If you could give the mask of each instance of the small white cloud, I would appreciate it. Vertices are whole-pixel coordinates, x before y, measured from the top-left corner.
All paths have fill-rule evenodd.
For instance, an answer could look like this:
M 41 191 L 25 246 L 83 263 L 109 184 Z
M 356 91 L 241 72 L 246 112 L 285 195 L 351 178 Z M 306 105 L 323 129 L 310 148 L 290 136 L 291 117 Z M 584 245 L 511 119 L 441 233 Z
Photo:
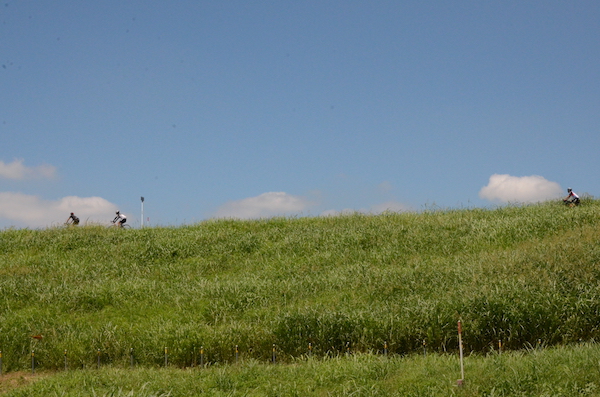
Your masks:
M 333 209 L 323 211 L 320 216 L 334 216 L 349 215 L 354 214 L 361 211 L 359 211 L 355 210 L 346 208 L 348 209 L 339 210 L 335 210 Z
M 215 213 L 215 217 L 220 218 L 233 218 L 246 219 L 261 218 L 275 216 L 280 216 L 299 213 L 308 209 L 312 204 L 309 200 L 303 197 L 291 195 L 284 192 L 267 192 L 255 197 L 229 202 L 221 206 Z
M 54 225 L 60 225 L 66 221 L 70 213 L 73 212 L 80 218 L 82 223 L 88 222 L 97 223 L 106 223 L 112 219 L 112 215 L 117 210 L 117 206 L 102 198 L 98 197 L 83 197 L 70 196 L 57 200 L 44 200 L 37 196 L 11 192 L 0 192 L 0 220 L 6 219 L 12 222 L 17 222 L 16 226 L 33 227 L 46 227 Z
M 350 215 L 355 213 L 376 214 L 380 214 L 386 212 L 403 212 L 412 210 L 410 206 L 396 201 L 390 201 L 375 205 L 367 209 L 357 209 L 359 210 L 350 209 L 336 210 L 332 209 L 321 212 L 321 216 L 329 216 Z
M 399 202 L 393 201 L 389 201 L 373 206 L 369 212 L 379 214 L 385 212 L 400 212 L 409 211 L 410 207 L 407 205 Z
M 381 183 L 377 186 L 379 192 L 384 193 L 388 193 L 392 191 L 393 190 L 393 186 L 389 181 L 385 181 Z
M 488 185 L 482 188 L 479 193 L 479 197 L 490 201 L 506 203 L 510 202 L 531 203 L 544 201 L 561 197 L 562 189 L 558 183 L 550 181 L 541 176 L 534 175 L 530 176 L 517 177 L 506 174 L 495 174 L 490 177 Z
M 0 178 L 17 180 L 41 178 L 50 179 L 55 177 L 56 173 L 56 167 L 49 165 L 43 165 L 35 167 L 28 167 L 23 164 L 24 160 L 22 159 L 17 159 L 10 163 L 5 163 L 0 160 Z

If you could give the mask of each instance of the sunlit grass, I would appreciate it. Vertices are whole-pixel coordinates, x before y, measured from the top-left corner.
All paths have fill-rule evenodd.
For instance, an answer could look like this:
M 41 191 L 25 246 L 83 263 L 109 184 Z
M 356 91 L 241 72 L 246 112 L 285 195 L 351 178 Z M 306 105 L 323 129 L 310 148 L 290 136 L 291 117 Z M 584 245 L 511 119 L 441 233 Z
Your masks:
M 301 358 L 286 364 L 271 364 L 251 359 L 245 359 L 233 365 L 214 365 L 183 370 L 175 368 L 141 368 L 133 369 L 112 367 L 44 373 L 38 378 L 29 379 L 28 383 L 9 392 L 8 396 L 131 396 L 376 396 L 600 396 L 600 346 L 584 344 L 522 351 L 468 355 L 465 359 L 465 379 L 462 387 L 456 386 L 460 374 L 460 366 L 457 356 L 452 354 L 436 354 L 400 356 L 386 356 L 367 354 L 342 355 L 328 358 Z
M 218 220 L 174 228 L 150 228 L 126 231 L 92 226 L 64 229 L 30 230 L 7 230 L 0 232 L 0 345 L 3 355 L 3 371 L 26 370 L 30 365 L 29 353 L 34 348 L 39 369 L 62 369 L 65 349 L 70 369 L 96 367 L 98 348 L 102 366 L 127 368 L 133 348 L 136 365 L 155 369 L 164 365 L 164 347 L 169 348 L 169 366 L 190 368 L 203 346 L 205 360 L 213 364 L 235 363 L 235 345 L 240 359 L 269 362 L 275 344 L 278 361 L 290 363 L 306 354 L 310 343 L 315 357 L 336 357 L 350 349 L 355 353 L 381 352 L 385 343 L 391 355 L 420 352 L 424 341 L 429 352 L 453 352 L 457 350 L 456 321 L 461 318 L 465 329 L 464 341 L 467 352 L 487 352 L 501 340 L 505 349 L 522 349 L 542 342 L 546 346 L 598 339 L 600 319 L 600 225 L 600 202 L 588 199 L 579 207 L 570 209 L 555 203 L 487 209 L 440 210 L 417 213 L 370 215 L 357 214 L 318 218 L 281 218 L 251 221 Z M 42 341 L 31 340 L 30 335 L 44 334 Z

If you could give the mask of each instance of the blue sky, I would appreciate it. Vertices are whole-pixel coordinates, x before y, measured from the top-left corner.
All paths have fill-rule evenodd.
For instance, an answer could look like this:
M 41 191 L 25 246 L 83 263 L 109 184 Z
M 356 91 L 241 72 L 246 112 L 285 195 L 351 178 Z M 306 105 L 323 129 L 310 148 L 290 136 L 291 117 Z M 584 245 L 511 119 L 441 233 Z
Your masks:
M 151 225 L 178 225 L 218 217 L 320 216 L 349 211 L 377 212 L 438 208 L 485 207 L 511 202 L 533 202 L 565 196 L 568 185 L 580 194 L 598 195 L 600 100 L 600 2 L 594 1 L 252 1 L 49 1 L 3 0 L 0 9 L 0 227 L 45 227 L 64 222 L 72 210 L 85 221 L 107 223 L 120 208 L 133 226 L 140 226 L 141 196 L 145 197 L 143 218 Z

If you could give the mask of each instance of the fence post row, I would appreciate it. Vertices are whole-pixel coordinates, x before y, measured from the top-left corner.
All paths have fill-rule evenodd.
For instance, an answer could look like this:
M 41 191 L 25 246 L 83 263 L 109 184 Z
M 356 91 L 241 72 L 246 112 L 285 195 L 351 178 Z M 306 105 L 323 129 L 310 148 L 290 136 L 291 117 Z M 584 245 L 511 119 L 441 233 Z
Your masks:
M 202 345 L 197 351 L 195 347 L 193 349 L 193 360 L 192 365 L 197 366 L 197 358 L 199 358 L 199 366 L 202 367 L 206 366 L 205 350 Z M 63 352 L 63 364 L 65 372 L 69 369 L 68 362 L 68 351 L 66 348 Z M 271 363 L 277 363 L 277 345 L 273 343 L 272 348 Z M 96 353 L 96 364 L 97 368 L 101 368 L 101 360 L 102 352 L 100 348 L 97 348 Z M 135 365 L 135 359 L 134 348 L 130 348 L 129 354 L 130 356 L 130 366 L 132 369 Z M 168 347 L 164 347 L 164 365 L 166 368 L 169 364 L 169 354 Z M 35 351 L 31 350 L 31 367 L 32 373 L 35 373 Z M 238 363 L 240 359 L 239 350 L 239 345 L 235 345 L 234 354 L 236 363 Z M 1 350 L 0 353 L 0 376 L 3 375 L 3 355 Z M 307 355 L 310 357 L 313 353 L 313 344 L 309 342 L 308 345 Z M 346 355 L 351 355 L 350 342 L 346 342 Z M 387 341 L 384 344 L 383 354 L 388 355 L 388 346 Z M 198 353 L 200 357 L 196 357 Z
M 205 350 L 202 344 L 197 351 L 195 345 L 193 348 L 191 365 L 195 367 L 198 363 L 197 360 L 199 357 L 199 366 L 203 368 L 206 364 Z M 458 320 L 458 336 L 461 377 L 459 380 L 459 386 L 464 382 L 464 376 L 462 328 L 462 323 Z M 35 374 L 36 364 L 35 350 L 31 349 L 31 372 Z M 272 345 L 271 363 L 277 363 L 277 346 L 274 342 Z M 129 350 L 130 358 L 130 367 L 134 369 L 135 363 L 134 347 Z M 164 367 L 168 367 L 169 363 L 169 354 L 168 347 L 164 347 Z M 63 353 L 64 359 L 64 369 L 66 372 L 69 368 L 68 361 L 68 352 L 66 348 Z M 239 345 L 235 345 L 234 352 L 235 363 L 238 363 L 240 359 L 239 350 Z M 352 353 L 350 340 L 345 345 L 345 355 L 349 357 Z M 389 346 L 387 341 L 383 341 L 383 355 L 388 357 L 389 351 Z M 101 350 L 99 347 L 96 352 L 97 356 L 97 368 L 101 368 Z M 307 349 L 307 356 L 311 357 L 313 353 L 313 344 L 309 341 Z M 0 349 L 0 376 L 3 376 L 3 353 Z M 498 348 L 498 353 L 501 355 L 504 347 L 501 339 L 497 340 Z M 427 357 L 427 344 L 424 338 L 422 342 L 423 355 Z M 538 338 L 536 350 L 542 349 L 542 340 Z
M 199 355 L 199 366 L 205 366 L 205 351 L 203 345 L 197 350 L 194 346 L 193 355 L 193 365 L 196 366 L 197 362 L 196 351 Z M 277 361 L 277 349 L 276 344 L 272 344 L 272 350 L 271 361 L 276 364 Z M 134 348 L 130 348 L 130 366 L 132 369 L 135 365 L 135 361 Z M 65 371 L 68 370 L 68 359 L 67 348 L 63 352 L 64 367 Z M 35 373 L 35 351 L 31 350 L 31 365 L 32 373 Z M 96 351 L 97 361 L 97 368 L 101 368 L 101 350 L 99 347 Z M 168 347 L 164 347 L 164 366 L 167 367 L 169 363 L 168 360 Z M 235 355 L 235 363 L 239 362 L 239 345 L 235 345 L 234 353 Z M 3 358 L 2 351 L 0 351 L 0 375 L 3 375 Z M 312 343 L 308 343 L 307 355 L 312 357 L 313 347 Z M 351 355 L 350 342 L 346 342 L 346 355 Z M 383 354 L 387 356 L 388 354 L 388 346 L 387 341 L 384 344 Z M 425 341 L 423 341 L 423 346 L 425 346 Z

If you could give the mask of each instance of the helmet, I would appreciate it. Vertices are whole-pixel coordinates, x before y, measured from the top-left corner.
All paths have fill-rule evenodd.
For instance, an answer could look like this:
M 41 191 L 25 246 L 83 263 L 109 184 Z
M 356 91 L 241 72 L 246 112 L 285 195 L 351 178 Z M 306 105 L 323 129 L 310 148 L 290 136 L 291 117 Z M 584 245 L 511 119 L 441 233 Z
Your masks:
M 120 212 L 121 211 L 116 211 L 117 216 Z
M 569 192 L 573 191 L 572 190 L 570 187 L 566 190 Z
M 74 215 L 73 211 L 72 213 L 71 211 L 70 215 Z

